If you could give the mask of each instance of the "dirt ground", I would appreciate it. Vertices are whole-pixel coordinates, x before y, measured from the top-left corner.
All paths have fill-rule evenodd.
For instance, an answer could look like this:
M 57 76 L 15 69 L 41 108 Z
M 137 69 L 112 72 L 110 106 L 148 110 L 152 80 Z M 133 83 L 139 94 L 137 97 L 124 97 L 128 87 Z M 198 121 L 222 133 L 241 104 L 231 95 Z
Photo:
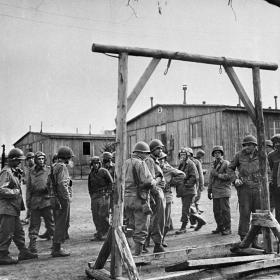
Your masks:
M 27 279 L 45 279 L 43 280 L 63 279 L 84 280 L 88 278 L 85 275 L 85 270 L 89 261 L 95 260 L 103 243 L 90 241 L 95 231 L 91 216 L 90 205 L 90 200 L 87 189 L 87 181 L 76 180 L 73 185 L 74 193 L 73 201 L 71 205 L 71 216 L 70 239 L 63 246 L 71 251 L 71 256 L 66 258 L 51 258 L 50 253 L 51 241 L 38 240 L 39 257 L 37 260 L 25 261 L 13 266 L 0 266 L 0 280 Z M 207 223 L 200 231 L 196 232 L 192 229 L 188 229 L 187 233 L 182 235 L 176 236 L 173 231 L 169 233 L 166 239 L 168 246 L 168 250 L 182 249 L 184 247 L 201 247 L 209 245 L 230 243 L 240 241 L 237 234 L 238 216 L 238 207 L 237 198 L 235 190 L 232 191 L 231 203 L 232 219 L 232 235 L 227 236 L 215 235 L 211 234 L 211 231 L 216 228 L 212 211 L 212 201 L 208 200 L 207 195 L 207 189 L 203 193 L 201 201 L 201 207 L 204 211 L 203 216 L 206 219 Z M 172 217 L 175 229 L 180 228 L 180 219 L 181 203 L 179 199 L 175 197 L 172 210 Z M 10 249 L 11 255 L 16 257 L 18 253 L 17 249 L 13 243 Z M 26 234 L 26 242 L 28 245 L 28 237 L 27 232 L 28 226 L 24 226 Z M 41 227 L 41 232 L 45 231 L 43 223 Z M 21 217 L 25 217 L 24 211 Z M 277 279 L 270 276 L 269 279 Z M 257 278 L 260 279 L 268 279 L 266 278 Z

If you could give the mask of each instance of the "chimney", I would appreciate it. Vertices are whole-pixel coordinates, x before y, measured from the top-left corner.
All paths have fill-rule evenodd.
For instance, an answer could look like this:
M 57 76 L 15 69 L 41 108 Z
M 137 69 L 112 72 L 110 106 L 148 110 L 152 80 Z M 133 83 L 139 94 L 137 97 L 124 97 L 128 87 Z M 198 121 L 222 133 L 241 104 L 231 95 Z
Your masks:
M 277 96 L 274 96 L 275 102 L 275 110 L 279 109 L 278 108 L 277 103 Z
M 206 101 L 203 101 L 202 104 L 205 105 L 206 103 Z
M 78 128 L 76 128 L 76 134 L 78 134 Z
M 151 107 L 151 109 L 154 105 L 153 104 L 153 97 L 150 97 Z
M 31 132 L 31 125 L 29 125 L 29 132 Z
M 41 124 L 40 133 L 42 133 L 42 129 L 43 123 L 41 120 Z
M 89 133 L 91 136 L 91 124 L 89 124 Z
M 241 100 L 239 96 L 238 101 L 237 107 L 241 107 Z
M 183 85 L 182 87 L 184 94 L 183 104 L 185 105 L 186 103 L 186 97 L 187 85 Z

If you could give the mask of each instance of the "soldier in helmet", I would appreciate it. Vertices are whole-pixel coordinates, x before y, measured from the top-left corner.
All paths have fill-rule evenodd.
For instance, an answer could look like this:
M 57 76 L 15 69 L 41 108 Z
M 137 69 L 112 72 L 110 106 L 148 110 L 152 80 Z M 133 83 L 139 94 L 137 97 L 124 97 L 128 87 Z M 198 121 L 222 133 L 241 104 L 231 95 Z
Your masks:
M 101 162 L 99 156 L 94 156 L 91 161 L 91 165 L 92 167 L 90 173 L 88 177 L 88 189 L 91 199 L 91 208 L 93 221 L 96 229 L 96 233 L 94 234 L 94 238 L 90 240 L 95 242 L 95 240 L 99 241 L 103 240 L 106 236 L 110 226 L 109 221 L 109 214 L 110 200 L 109 193 L 112 189 L 113 179 L 109 171 L 105 168 L 101 166 Z
M 271 172 L 270 183 L 270 193 L 272 200 L 271 206 L 275 206 L 275 216 L 279 224 L 280 222 L 280 174 L 279 170 L 280 154 L 280 134 L 275 134 L 271 139 L 271 140 L 273 144 L 274 151 L 270 152 L 268 155 L 268 160 Z
M 72 159 L 74 156 L 72 149 L 66 146 L 61 146 L 58 150 L 57 154 L 58 160 L 53 166 L 53 169 L 51 173 L 52 182 L 52 186 L 53 192 L 59 201 L 60 206 L 59 209 L 54 209 L 55 226 L 53 239 L 53 243 L 51 255 L 54 257 L 65 257 L 71 254 L 65 250 L 61 248 L 61 244 L 66 240 L 67 225 L 69 217 L 71 193 L 70 192 L 71 187 L 70 186 L 71 182 L 69 172 L 66 165 L 73 165 Z
M 155 245 L 153 253 L 164 252 L 164 248 L 162 244 L 163 240 L 165 224 L 165 200 L 163 191 L 165 187 L 165 181 L 163 173 L 160 167 L 158 159 L 162 151 L 164 146 L 162 142 L 158 139 L 153 139 L 149 144 L 150 149 L 151 153 L 146 159 L 145 161 L 153 177 L 157 182 L 156 186 L 151 189 L 151 206 L 153 213 L 151 216 L 150 224 L 149 233 Z
M 148 143 L 141 141 L 134 146 L 133 153 L 130 158 L 125 161 L 125 184 L 124 207 L 124 212 L 129 228 L 133 229 L 133 234 L 132 236 L 135 243 L 135 248 L 134 255 L 141 255 L 148 233 L 148 228 L 149 216 L 151 212 L 149 205 L 150 191 L 156 184 L 156 182 L 149 170 L 144 160 L 148 157 L 150 150 Z
M 54 230 L 54 224 L 53 213 L 51 208 L 51 204 L 49 194 L 49 176 L 51 171 L 50 167 L 46 165 L 46 155 L 40 151 L 35 153 L 35 165 L 30 171 L 27 180 L 27 186 L 26 199 L 28 207 L 31 212 L 31 216 L 29 230 L 29 237 L 30 241 L 29 246 L 30 252 L 37 253 L 36 241 L 38 237 L 39 232 L 41 223 L 41 217 L 43 217 L 47 231 L 49 236 L 53 236 Z
M 174 233 L 178 234 L 186 233 L 186 227 L 189 221 L 190 212 L 190 208 L 194 200 L 194 198 L 197 193 L 196 187 L 196 183 L 198 179 L 198 172 L 194 162 L 190 159 L 191 155 L 190 150 L 186 148 L 180 149 L 179 155 L 180 163 L 178 169 L 185 173 L 185 180 L 178 185 L 176 190 L 177 194 L 177 197 L 181 197 L 182 203 L 182 213 L 181 220 L 182 224 L 180 229 Z
M 239 205 L 239 215 L 240 213 L 239 222 L 238 233 L 242 241 L 249 230 L 251 213 L 255 213 L 257 209 L 260 209 L 260 196 L 261 184 L 259 178 L 260 174 L 259 165 L 258 153 L 257 146 L 257 139 L 252 135 L 248 135 L 244 137 L 242 144 L 243 149 L 234 156 L 233 160 L 229 163 L 229 168 L 231 179 L 235 186 L 237 190 L 238 199 Z M 251 245 L 254 247 L 259 247 L 257 243 L 257 236 Z
M 224 153 L 222 146 L 214 146 L 212 150 L 212 155 L 215 159 L 211 168 L 210 173 L 208 189 L 208 197 L 210 200 L 213 199 L 213 207 L 214 217 L 217 225 L 216 229 L 212 231 L 213 234 L 220 233 L 223 235 L 227 235 L 231 234 L 231 221 L 230 204 L 229 200 L 231 193 L 231 184 L 230 177 L 227 171 L 229 163 L 228 161 L 223 159 Z
M 0 265 L 14 264 L 18 261 L 37 258 L 37 254 L 32 253 L 25 247 L 25 235 L 20 220 L 20 211 L 24 210 L 24 206 L 21 189 L 19 166 L 25 158 L 21 149 L 13 148 L 8 155 L 8 165 L 3 168 L 0 173 Z M 9 256 L 9 246 L 13 240 L 20 252 L 17 260 Z

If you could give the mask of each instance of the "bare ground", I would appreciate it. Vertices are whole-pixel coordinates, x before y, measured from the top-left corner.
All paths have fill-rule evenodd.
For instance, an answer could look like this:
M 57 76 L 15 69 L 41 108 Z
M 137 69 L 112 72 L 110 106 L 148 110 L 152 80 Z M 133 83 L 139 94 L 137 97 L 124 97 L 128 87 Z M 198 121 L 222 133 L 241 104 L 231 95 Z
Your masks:
M 39 257 L 37 260 L 25 261 L 13 266 L 0 266 L 0 280 L 27 279 L 42 279 L 46 280 L 61 279 L 79 280 L 88 279 L 85 275 L 85 270 L 89 261 L 95 260 L 103 243 L 89 241 L 93 236 L 95 229 L 92 221 L 90 207 L 90 199 L 88 194 L 86 181 L 74 181 L 74 197 L 71 206 L 71 216 L 70 239 L 63 246 L 71 251 L 71 256 L 64 258 L 51 258 L 50 253 L 51 241 L 38 240 Z M 214 235 L 210 232 L 216 228 L 212 211 L 212 201 L 207 200 L 207 191 L 204 190 L 201 201 L 201 207 L 204 211 L 203 215 L 207 223 L 200 231 L 196 232 L 190 228 L 187 233 L 177 236 L 171 231 L 166 238 L 168 245 L 168 250 L 181 249 L 185 247 L 200 247 L 218 244 L 223 244 L 240 241 L 237 234 L 238 216 L 238 208 L 236 192 L 233 190 L 231 199 L 232 221 L 233 234 L 228 236 Z M 181 203 L 179 199 L 175 198 L 172 207 L 172 216 L 175 229 L 180 228 L 180 219 Z M 17 249 L 13 243 L 10 249 L 11 255 L 16 257 L 18 253 Z M 24 226 L 26 234 L 26 243 L 28 243 L 27 226 Z M 269 279 L 277 279 L 270 275 Z M 44 231 L 43 224 L 40 231 Z M 26 213 L 22 213 L 23 218 Z M 258 278 L 262 280 L 268 278 Z

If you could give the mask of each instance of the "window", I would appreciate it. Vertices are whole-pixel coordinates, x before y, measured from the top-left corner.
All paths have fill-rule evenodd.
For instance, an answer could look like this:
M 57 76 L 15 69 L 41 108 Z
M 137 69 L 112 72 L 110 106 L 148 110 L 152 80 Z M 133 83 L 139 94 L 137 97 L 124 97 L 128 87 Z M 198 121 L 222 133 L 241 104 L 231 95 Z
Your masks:
M 202 146 L 202 122 L 199 122 L 191 124 L 190 128 L 191 142 L 191 146 L 194 147 L 198 147 Z
M 269 134 L 271 137 L 275 134 L 276 134 L 280 133 L 280 121 L 272 121 L 271 123 L 270 121 L 269 128 Z
M 83 155 L 90 155 L 90 142 L 83 142 Z

